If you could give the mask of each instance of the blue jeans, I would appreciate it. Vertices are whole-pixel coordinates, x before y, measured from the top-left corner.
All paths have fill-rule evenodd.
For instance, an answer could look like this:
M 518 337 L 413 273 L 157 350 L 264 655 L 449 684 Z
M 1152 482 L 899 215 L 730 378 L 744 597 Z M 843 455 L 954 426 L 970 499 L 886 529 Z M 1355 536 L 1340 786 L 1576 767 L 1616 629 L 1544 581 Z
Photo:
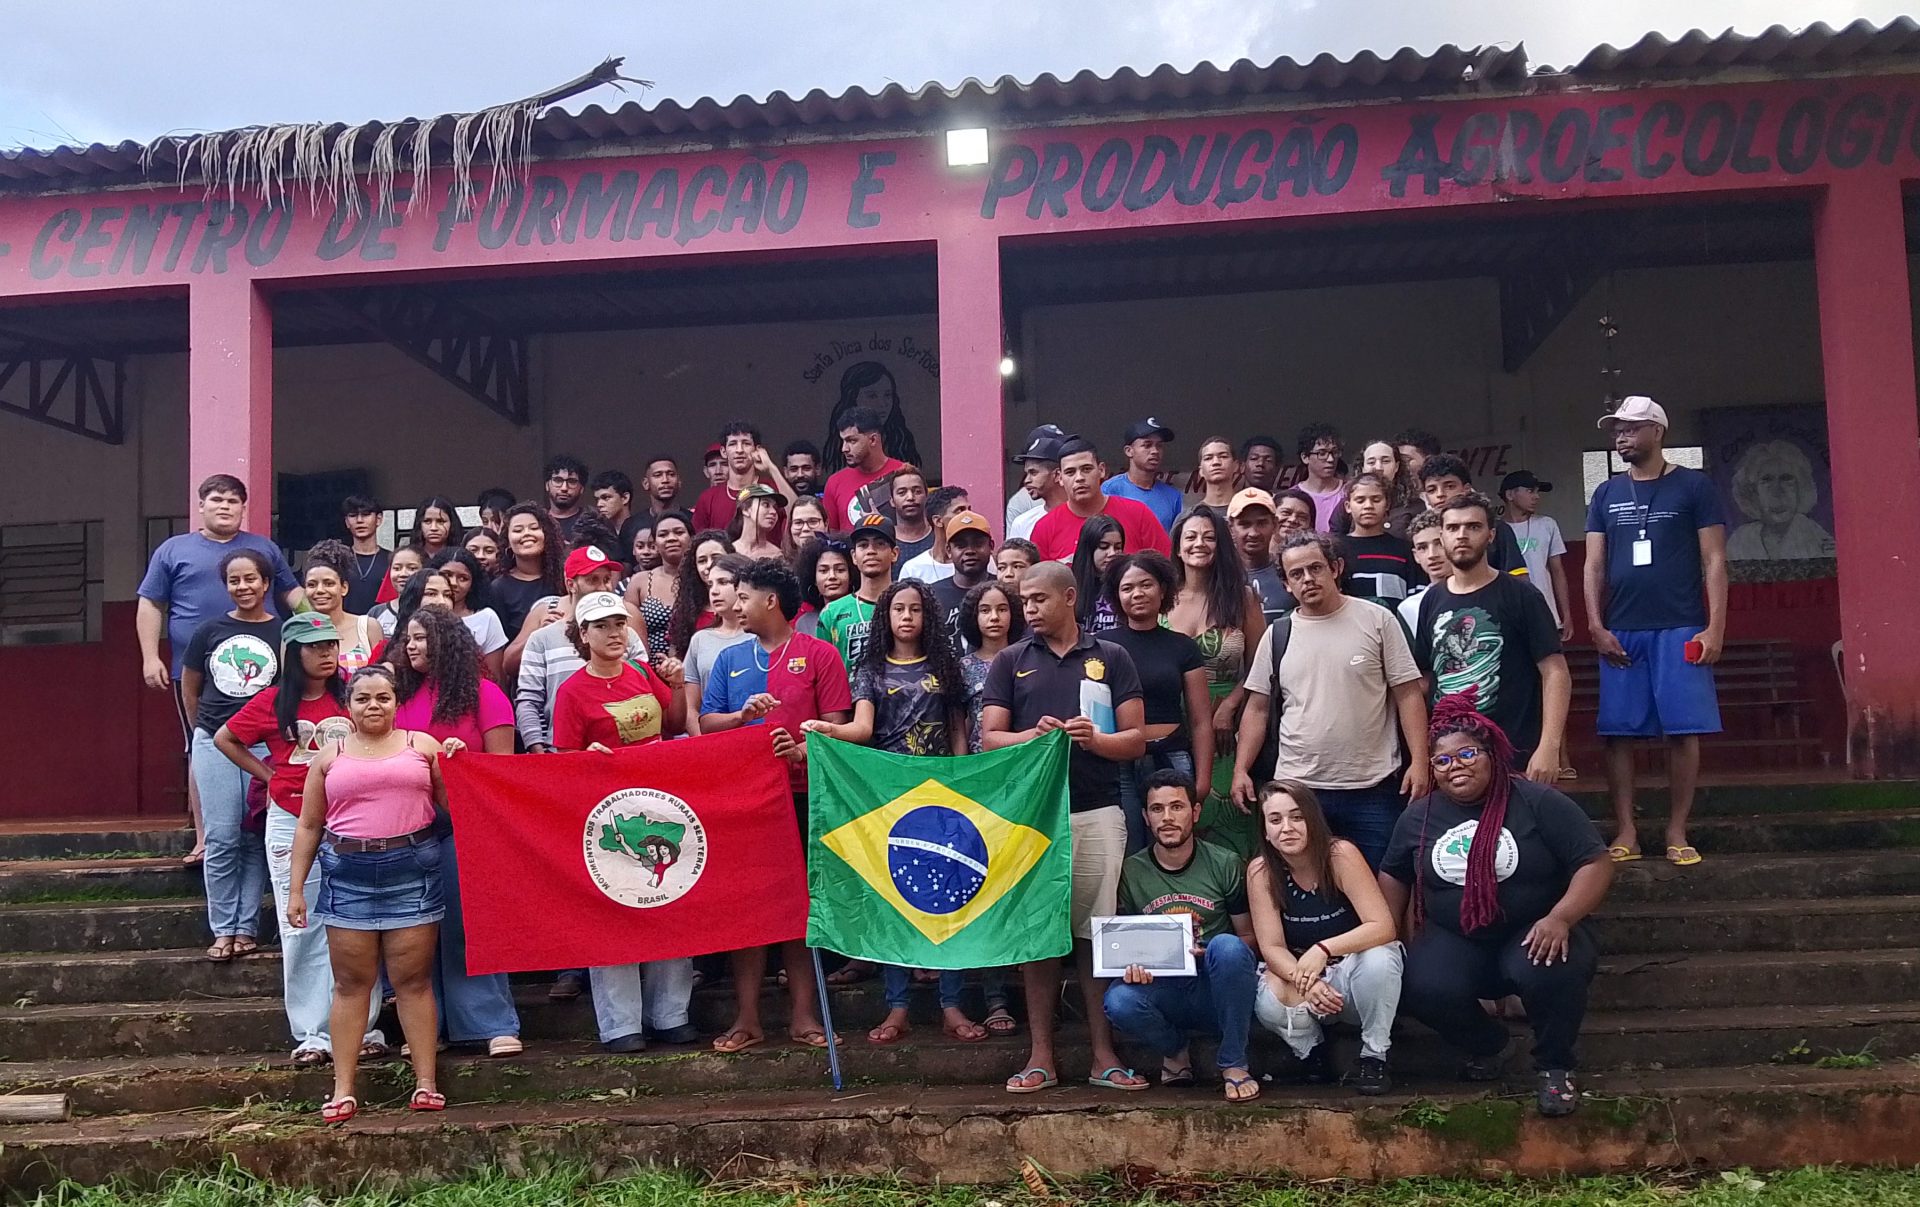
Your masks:
M 506 974 L 472 975 L 467 974 L 466 946 L 457 861 L 452 835 L 444 839 L 445 855 L 440 876 L 446 911 L 440 926 L 435 975 L 436 995 L 446 1038 L 455 1044 L 519 1035 L 520 1023 Z
M 193 731 L 190 769 L 200 798 L 205 841 L 203 866 L 209 926 L 214 937 L 235 936 L 256 937 L 263 899 L 269 883 L 262 836 L 245 830 L 247 792 L 251 776 L 228 759 L 214 744 L 211 735 L 197 728 Z M 250 749 L 257 758 L 267 758 L 266 746 L 258 744 Z
M 691 959 L 670 959 L 646 963 L 589 969 L 598 1034 L 602 1044 L 631 1035 L 643 1035 L 649 1029 L 661 1033 L 688 1023 L 690 999 L 693 988 L 693 964 Z
M 1352 841 L 1359 848 L 1371 869 L 1377 872 L 1384 858 L 1395 826 L 1404 808 L 1404 802 L 1399 793 L 1401 777 L 1397 772 L 1375 786 L 1357 789 L 1314 788 L 1333 835 Z
M 1246 1068 L 1248 1036 L 1257 978 L 1254 954 L 1236 934 L 1226 933 L 1207 941 L 1195 977 L 1161 978 L 1143 986 L 1111 981 L 1104 997 L 1104 1010 L 1113 1028 L 1143 1043 L 1161 1057 L 1173 1056 L 1187 1047 L 1189 1031 L 1219 1036 L 1216 1064 L 1221 1069 Z
M 891 1009 L 906 1009 L 909 1003 L 910 969 L 894 965 L 882 965 L 882 972 L 886 1004 Z M 964 972 L 943 969 L 939 975 L 938 985 L 940 1005 L 943 1009 L 959 1007 L 964 983 Z
M 1126 825 L 1126 854 L 1131 855 L 1145 849 L 1151 839 L 1144 817 L 1145 783 L 1155 771 L 1165 769 L 1177 770 L 1192 778 L 1194 770 L 1191 752 L 1183 750 L 1159 754 L 1150 753 L 1122 766 L 1119 780 L 1120 802 Z M 1208 784 L 1196 787 L 1197 799 L 1205 799 Z

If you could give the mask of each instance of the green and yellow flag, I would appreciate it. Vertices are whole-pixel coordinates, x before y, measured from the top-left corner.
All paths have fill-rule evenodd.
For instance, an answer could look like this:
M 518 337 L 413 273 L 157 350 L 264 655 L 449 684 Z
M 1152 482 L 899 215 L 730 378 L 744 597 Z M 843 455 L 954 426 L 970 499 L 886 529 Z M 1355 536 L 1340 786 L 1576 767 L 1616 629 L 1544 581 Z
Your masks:
M 972 969 L 1066 955 L 1071 951 L 1070 900 L 1072 866 L 1067 793 L 1068 737 L 1058 732 L 1020 746 L 963 757 L 911 757 L 877 751 L 813 735 L 808 738 L 810 815 L 808 944 L 870 961 L 932 969 Z

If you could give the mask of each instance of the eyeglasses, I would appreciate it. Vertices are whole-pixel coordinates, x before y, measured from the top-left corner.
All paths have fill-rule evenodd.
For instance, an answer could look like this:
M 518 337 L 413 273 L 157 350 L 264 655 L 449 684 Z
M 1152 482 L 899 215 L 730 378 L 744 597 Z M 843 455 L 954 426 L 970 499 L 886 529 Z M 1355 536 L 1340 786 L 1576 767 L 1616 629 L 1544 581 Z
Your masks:
M 1308 456 L 1315 458 L 1339 458 L 1341 451 L 1338 447 L 1331 448 L 1316 448 L 1309 451 Z
M 1430 763 L 1435 770 L 1446 771 L 1457 761 L 1463 766 L 1470 767 L 1485 753 L 1477 747 L 1467 746 L 1451 755 L 1444 754 L 1431 756 Z

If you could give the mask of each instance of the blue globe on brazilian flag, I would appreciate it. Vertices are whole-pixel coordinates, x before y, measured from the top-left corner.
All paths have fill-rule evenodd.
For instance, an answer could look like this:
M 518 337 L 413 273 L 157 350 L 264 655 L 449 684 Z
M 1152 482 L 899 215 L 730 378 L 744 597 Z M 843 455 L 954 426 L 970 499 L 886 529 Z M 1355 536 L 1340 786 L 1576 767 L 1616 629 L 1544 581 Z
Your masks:
M 864 960 L 934 969 L 969 969 L 1065 955 L 1070 951 L 1071 852 L 1066 779 L 1070 742 L 1062 731 L 1017 747 L 962 757 L 919 757 L 890 754 L 813 735 L 808 738 L 810 817 L 808 944 Z

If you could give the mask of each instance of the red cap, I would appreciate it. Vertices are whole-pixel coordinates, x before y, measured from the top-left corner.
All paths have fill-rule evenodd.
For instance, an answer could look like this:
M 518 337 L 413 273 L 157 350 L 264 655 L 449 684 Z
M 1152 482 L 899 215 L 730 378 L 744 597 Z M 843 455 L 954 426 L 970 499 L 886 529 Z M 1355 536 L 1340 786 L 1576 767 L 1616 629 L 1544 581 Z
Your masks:
M 703 456 L 703 460 L 712 456 L 720 454 L 724 452 L 723 446 L 719 443 L 713 443 L 708 446 Z
M 569 580 L 609 567 L 617 567 L 618 563 L 612 561 L 600 548 L 590 545 L 576 549 L 569 553 L 564 564 L 564 576 Z

